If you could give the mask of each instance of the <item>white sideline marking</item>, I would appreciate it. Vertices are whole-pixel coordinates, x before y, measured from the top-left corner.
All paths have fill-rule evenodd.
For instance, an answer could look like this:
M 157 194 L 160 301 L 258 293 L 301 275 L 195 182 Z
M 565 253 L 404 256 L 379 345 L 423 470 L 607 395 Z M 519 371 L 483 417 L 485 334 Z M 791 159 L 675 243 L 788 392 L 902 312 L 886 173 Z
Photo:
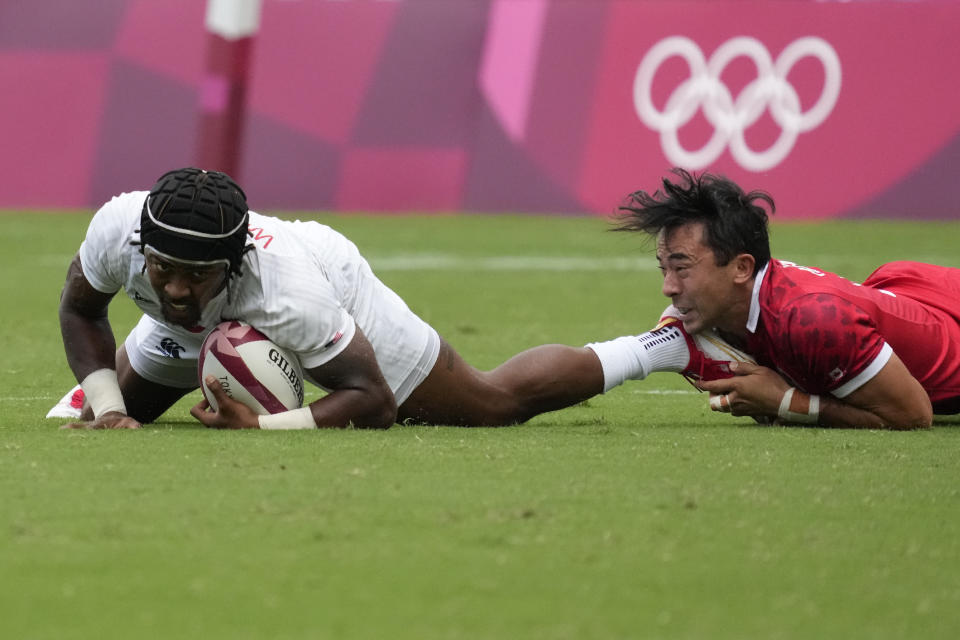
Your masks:
M 633 394 L 648 395 L 690 395 L 699 394 L 699 392 L 691 390 L 649 389 L 636 389 L 628 391 Z M 59 397 L 46 395 L 44 396 L 0 396 L 0 402 L 25 402 L 29 401 L 54 400 Z
M 632 271 L 657 269 L 657 265 L 651 257 L 589 257 L 507 256 L 466 257 L 449 254 L 398 254 L 387 256 L 368 256 L 369 261 L 374 270 L 389 271 L 428 270 L 497 271 L 512 270 L 523 271 Z
M 702 392 L 691 390 L 669 390 L 659 389 L 641 390 L 632 390 L 629 393 L 647 395 L 698 395 Z
M 410 253 L 406 254 L 382 255 L 370 254 L 365 256 L 375 270 L 386 271 L 438 270 L 457 271 L 554 271 L 558 272 L 581 271 L 651 271 L 658 268 L 653 255 L 606 257 L 571 256 L 491 256 L 469 257 L 439 253 Z M 73 256 L 65 254 L 42 254 L 34 258 L 33 264 L 43 267 L 67 267 Z M 924 261 L 949 266 L 956 264 L 956 257 L 951 255 L 928 254 L 923 256 Z M 835 263 L 839 258 L 834 255 L 823 255 L 804 261 L 809 264 L 821 265 Z
M 375 270 L 394 271 L 425 270 L 461 270 L 502 271 L 506 270 L 527 271 L 600 271 L 607 270 L 620 271 L 653 270 L 658 267 L 652 255 L 636 256 L 592 257 L 588 256 L 484 256 L 470 257 L 439 253 L 402 253 L 389 255 L 368 254 L 364 256 Z M 65 254 L 45 254 L 34 257 L 34 265 L 45 267 L 67 267 L 73 256 Z
M 470 257 L 441 253 L 408 253 L 387 255 L 369 254 L 365 256 L 375 270 L 388 271 L 434 270 L 461 271 L 554 271 L 558 272 L 581 271 L 651 271 L 659 268 L 652 255 L 594 257 L 586 256 L 482 256 Z M 834 264 L 843 258 L 832 254 L 806 256 L 803 263 L 821 266 Z M 923 261 L 950 266 L 956 264 L 956 257 L 951 255 L 924 254 Z
M 628 392 L 632 394 L 643 395 L 699 395 L 699 392 L 692 390 L 648 389 L 635 389 Z M 11 402 L 22 402 L 43 401 L 54 402 L 59 398 L 54 396 L 31 396 L 27 397 L 9 396 L 0 396 L 0 403 Z M 311 398 L 308 394 L 307 399 L 317 399 Z

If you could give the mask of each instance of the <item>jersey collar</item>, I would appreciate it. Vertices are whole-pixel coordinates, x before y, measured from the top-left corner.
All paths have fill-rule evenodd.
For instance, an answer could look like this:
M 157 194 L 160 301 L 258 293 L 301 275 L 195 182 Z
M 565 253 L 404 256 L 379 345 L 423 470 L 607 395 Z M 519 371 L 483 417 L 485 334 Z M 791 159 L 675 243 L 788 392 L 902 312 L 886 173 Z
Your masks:
M 751 334 L 755 333 L 759 322 L 760 311 L 759 296 L 760 291 L 763 281 L 772 261 L 771 258 L 756 276 L 752 291 L 750 307 L 748 317 L 748 321 L 746 327 Z

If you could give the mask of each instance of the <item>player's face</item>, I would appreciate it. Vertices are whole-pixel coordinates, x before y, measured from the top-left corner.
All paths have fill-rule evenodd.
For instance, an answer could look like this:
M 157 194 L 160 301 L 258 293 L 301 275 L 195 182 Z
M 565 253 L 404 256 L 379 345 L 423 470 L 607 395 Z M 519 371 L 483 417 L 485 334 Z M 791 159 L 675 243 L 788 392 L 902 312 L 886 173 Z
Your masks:
M 679 312 L 679 317 L 686 331 L 690 334 L 716 327 L 730 330 L 734 329 L 731 314 L 736 305 L 736 289 L 734 281 L 737 272 L 733 261 L 723 266 L 717 266 L 713 250 L 704 243 L 705 226 L 701 223 L 693 223 L 660 233 L 657 240 L 657 259 L 664 278 L 662 291 L 672 302 Z
M 188 328 L 195 327 L 200 321 L 203 309 L 219 293 L 227 278 L 227 266 L 222 263 L 207 264 L 176 260 L 150 251 L 148 247 L 145 251 L 146 271 L 151 284 L 160 299 L 162 315 L 168 322 Z

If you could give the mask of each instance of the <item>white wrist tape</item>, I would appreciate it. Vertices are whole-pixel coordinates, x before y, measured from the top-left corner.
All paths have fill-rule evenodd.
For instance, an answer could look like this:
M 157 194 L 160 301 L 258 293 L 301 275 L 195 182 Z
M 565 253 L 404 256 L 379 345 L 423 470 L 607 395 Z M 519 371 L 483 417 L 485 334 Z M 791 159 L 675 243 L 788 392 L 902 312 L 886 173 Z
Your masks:
M 107 412 L 114 411 L 127 414 L 124 400 L 119 385 L 115 369 L 103 368 L 88 374 L 81 383 L 85 397 L 93 411 L 95 419 Z
M 265 415 L 260 415 L 258 418 L 260 428 L 266 430 L 296 430 L 313 429 L 317 428 L 311 411 L 309 407 L 304 407 L 275 414 Z
M 791 387 L 783 394 L 778 411 L 778 416 L 787 422 L 809 424 L 815 424 L 819 422 L 820 399 L 819 395 L 809 394 L 809 405 L 806 413 L 796 412 L 790 410 L 791 404 L 796 388 Z

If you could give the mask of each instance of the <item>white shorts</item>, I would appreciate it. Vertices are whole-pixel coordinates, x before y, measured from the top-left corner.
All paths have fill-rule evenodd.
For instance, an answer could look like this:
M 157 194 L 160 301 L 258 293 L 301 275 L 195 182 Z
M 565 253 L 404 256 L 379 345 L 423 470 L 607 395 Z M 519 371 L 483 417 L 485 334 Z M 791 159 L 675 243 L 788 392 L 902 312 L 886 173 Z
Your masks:
M 185 329 L 161 324 L 145 314 L 124 341 L 126 352 L 133 370 L 149 381 L 174 388 L 194 389 L 199 387 L 198 363 L 199 351 L 206 334 L 194 334 Z M 398 405 L 402 404 L 431 371 L 439 355 L 440 337 L 434 329 L 414 314 L 409 313 L 390 319 L 392 330 L 387 332 L 393 339 L 389 344 L 379 345 L 371 339 L 381 370 L 396 399 Z M 383 331 L 370 331 L 374 336 L 381 335 Z M 398 334 L 405 337 L 396 341 Z M 316 383 L 307 375 L 309 381 Z

